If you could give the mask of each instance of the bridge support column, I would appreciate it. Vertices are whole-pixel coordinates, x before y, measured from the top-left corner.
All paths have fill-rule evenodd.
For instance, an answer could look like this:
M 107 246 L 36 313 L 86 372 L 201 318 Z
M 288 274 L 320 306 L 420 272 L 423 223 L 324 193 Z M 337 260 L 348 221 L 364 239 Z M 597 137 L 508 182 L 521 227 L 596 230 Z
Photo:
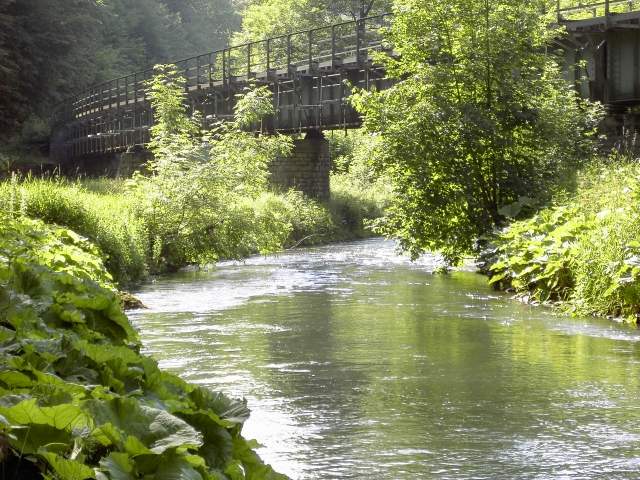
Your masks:
M 329 200 L 329 175 L 331 165 L 328 142 L 320 131 L 312 130 L 307 133 L 304 139 L 294 140 L 294 147 L 289 157 L 276 159 L 270 166 L 271 184 L 284 189 L 292 188 L 301 191 L 307 196 L 320 200 Z

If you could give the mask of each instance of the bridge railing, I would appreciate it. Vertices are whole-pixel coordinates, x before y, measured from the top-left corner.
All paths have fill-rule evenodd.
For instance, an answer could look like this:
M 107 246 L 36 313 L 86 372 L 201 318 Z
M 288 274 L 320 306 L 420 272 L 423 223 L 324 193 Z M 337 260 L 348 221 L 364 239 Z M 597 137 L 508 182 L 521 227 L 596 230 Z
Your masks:
M 310 74 L 319 70 L 330 70 L 346 63 L 356 66 L 369 57 L 371 52 L 384 48 L 381 28 L 390 25 L 391 13 L 289 34 L 235 46 L 173 62 L 186 80 L 187 92 L 226 87 L 238 82 L 267 82 L 288 78 L 296 74 Z M 108 111 L 123 109 L 147 100 L 147 82 L 154 76 L 151 68 L 95 85 L 76 96 L 57 113 L 58 124 L 95 116 Z
M 607 0 L 595 2 L 582 2 L 574 0 L 556 0 L 556 8 L 559 21 L 583 20 L 589 18 L 605 17 L 640 10 L 640 0 Z

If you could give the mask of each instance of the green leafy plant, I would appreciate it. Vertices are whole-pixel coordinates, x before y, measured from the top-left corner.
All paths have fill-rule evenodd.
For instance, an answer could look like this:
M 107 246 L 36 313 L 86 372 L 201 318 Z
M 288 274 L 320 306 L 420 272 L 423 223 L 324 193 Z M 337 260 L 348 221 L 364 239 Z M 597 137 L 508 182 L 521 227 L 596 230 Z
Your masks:
M 636 323 L 640 312 L 640 217 L 638 207 L 640 203 L 640 169 L 637 163 L 623 158 L 615 158 L 613 162 L 596 165 L 585 170 L 580 176 L 577 191 L 569 200 L 560 195 L 561 204 L 545 209 L 530 219 L 515 222 L 492 239 L 482 256 L 485 270 L 490 276 L 490 283 L 501 289 L 511 290 L 530 300 L 561 305 L 563 309 L 576 314 L 612 315 Z
M 241 127 L 272 111 L 271 97 L 264 88 L 248 92 L 238 101 L 235 121 L 219 123 L 210 128 L 204 129 L 200 116 L 188 117 L 183 101 L 184 93 L 184 79 L 173 66 L 158 66 L 156 75 L 148 88 L 157 121 L 151 132 L 152 137 L 150 147 L 155 157 L 149 164 L 151 176 L 137 175 L 132 179 L 130 192 L 136 200 L 136 215 L 144 219 L 149 235 L 149 249 L 156 254 L 155 261 L 174 268 L 190 263 L 201 263 L 214 261 L 220 258 L 237 258 L 256 252 L 265 253 L 284 243 L 286 229 L 272 228 L 260 219 L 260 213 L 252 208 L 252 203 L 267 189 L 268 165 L 276 156 L 288 154 L 292 146 L 291 140 L 283 136 L 257 136 L 243 131 Z
M 145 478 L 151 480 L 183 479 L 206 480 L 276 479 L 285 478 L 263 464 L 251 448 L 256 445 L 240 436 L 242 424 L 249 414 L 245 404 L 184 382 L 177 377 L 160 371 L 155 361 L 139 354 L 140 345 L 136 333 L 121 310 L 116 290 L 93 245 L 72 231 L 0 212 L 0 416 L 0 469 L 7 478 L 71 480 L 115 480 Z
M 525 197 L 545 199 L 550 188 L 580 161 L 593 155 L 594 130 L 601 116 L 601 108 L 581 100 L 572 85 L 564 80 L 558 59 L 548 47 L 562 32 L 557 28 L 550 28 L 553 22 L 550 16 L 542 15 L 540 2 L 465 0 L 435 2 L 428 0 L 397 0 L 394 4 L 396 14 L 388 36 L 397 55 L 380 57 L 389 76 L 397 80 L 392 87 L 381 92 L 361 91 L 353 97 L 353 103 L 364 116 L 366 130 L 379 134 L 382 143 L 377 165 L 392 183 L 394 194 L 384 219 L 376 225 L 378 232 L 399 238 L 402 247 L 415 257 L 424 251 L 438 250 L 453 264 L 472 251 L 476 239 L 506 224 L 505 207 Z

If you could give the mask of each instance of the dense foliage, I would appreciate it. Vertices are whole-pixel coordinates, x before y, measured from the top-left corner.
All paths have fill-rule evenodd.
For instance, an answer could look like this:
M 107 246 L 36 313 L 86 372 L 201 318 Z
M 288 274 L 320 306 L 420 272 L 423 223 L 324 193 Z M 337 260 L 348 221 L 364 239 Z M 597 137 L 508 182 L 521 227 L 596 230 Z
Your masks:
M 21 133 L 24 141 L 46 140 L 47 126 L 52 108 L 59 102 L 89 85 L 146 68 L 153 64 L 226 47 L 230 33 L 238 27 L 239 19 L 230 0 L 99 0 L 0 0 L 0 124 L 0 141 L 6 141 Z
M 250 0 L 242 13 L 242 30 L 233 36 L 233 41 L 237 44 L 259 40 L 289 33 L 323 26 L 389 11 L 391 7 L 391 0 L 342 0 L 327 2 L 323 2 L 316 0 Z
M 354 98 L 355 105 L 365 116 L 365 128 L 381 135 L 379 168 L 393 181 L 395 195 L 384 221 L 378 224 L 378 231 L 399 238 L 403 248 L 415 256 L 426 250 L 439 250 L 452 262 L 472 250 L 476 238 L 505 222 L 503 208 L 530 198 L 543 198 L 550 185 L 565 172 L 574 168 L 577 160 L 592 155 L 590 137 L 599 118 L 599 110 L 580 100 L 574 88 L 564 80 L 556 58 L 547 50 L 553 39 L 562 33 L 552 25 L 551 18 L 540 13 L 542 9 L 538 2 L 461 0 L 443 2 L 430 0 L 396 0 L 395 16 L 389 39 L 398 55 L 383 58 L 388 74 L 399 81 L 391 88 L 381 92 L 362 92 Z
M 486 267 L 491 276 L 491 283 L 503 289 L 511 289 L 533 301 L 559 303 L 566 309 L 575 313 L 619 316 L 636 323 L 640 311 L 640 167 L 637 162 L 626 162 L 617 157 L 612 163 L 591 167 L 582 173 L 577 193 L 571 200 L 557 198 L 557 206 L 545 209 L 530 219 L 514 223 L 499 235 L 493 246 L 483 253 Z
M 0 467 L 2 478 L 68 480 L 125 480 L 137 478 L 164 480 L 174 479 L 207 480 L 273 479 L 285 478 L 263 464 L 240 434 L 241 426 L 249 414 L 245 404 L 186 383 L 175 376 L 160 371 L 155 361 L 140 355 L 137 337 L 120 307 L 118 298 L 95 248 L 88 241 L 66 229 L 47 226 L 38 221 L 12 217 L 3 212 L 0 216 Z
M 152 175 L 137 175 L 133 178 L 131 193 L 136 199 L 136 214 L 144 219 L 152 243 L 149 247 L 154 257 L 166 264 L 179 266 L 189 262 L 201 263 L 224 258 L 245 256 L 255 252 L 265 253 L 276 250 L 285 242 L 290 232 L 286 222 L 279 221 L 278 216 L 285 216 L 273 203 L 256 202 L 267 191 L 268 163 L 280 155 L 287 155 L 291 148 L 291 140 L 284 136 L 258 136 L 242 131 L 241 127 L 272 110 L 271 94 L 264 88 L 248 92 L 237 102 L 234 121 L 220 123 L 204 129 L 200 117 L 189 118 L 183 102 L 184 90 L 184 78 L 171 66 L 158 67 L 158 73 L 149 90 L 157 120 L 152 130 L 150 148 L 155 158 L 149 165 Z
M 47 223 L 61 225 L 80 233 L 93 241 L 99 248 L 108 271 L 122 284 L 138 281 L 144 277 L 148 271 L 147 262 L 147 230 L 142 220 L 133 214 L 132 200 L 126 196 L 123 187 L 102 192 L 92 192 L 79 183 L 59 178 L 36 179 L 31 177 L 19 180 L 17 176 L 13 176 L 10 181 L 0 183 L 0 203 L 11 212 L 18 212 L 29 217 L 41 219 Z M 91 182 L 97 184 L 103 182 Z
M 188 118 L 183 101 L 183 79 L 170 67 L 161 67 L 150 89 L 157 118 L 152 133 L 151 147 L 156 155 L 146 175 L 138 174 L 130 181 L 72 181 L 54 177 L 41 179 L 12 177 L 10 181 L 0 182 L 0 204 L 7 205 L 10 210 L 70 228 L 86 236 L 99 247 L 107 268 L 120 284 L 138 282 L 148 274 L 176 269 L 191 263 L 201 264 L 224 258 L 241 258 L 254 253 L 268 253 L 292 246 L 365 236 L 364 221 L 380 216 L 386 189 L 379 183 L 370 181 L 367 157 L 370 142 L 358 135 L 355 142 L 342 141 L 343 169 L 332 178 L 333 190 L 329 205 L 322 205 L 296 191 L 273 193 L 268 184 L 268 164 L 278 155 L 287 154 L 292 140 L 279 136 L 255 136 L 239 130 L 243 122 L 254 122 L 273 107 L 266 89 L 251 90 L 238 99 L 236 121 L 204 128 L 200 117 Z
M 328 137 L 332 162 L 332 170 L 330 179 L 331 195 L 329 206 L 336 218 L 342 218 L 350 230 L 358 232 L 363 236 L 371 234 L 370 226 L 373 221 L 383 216 L 392 194 L 389 183 L 385 176 L 379 174 L 374 167 L 377 156 L 377 149 L 380 145 L 379 138 L 368 134 L 360 129 L 344 132 L 333 132 Z

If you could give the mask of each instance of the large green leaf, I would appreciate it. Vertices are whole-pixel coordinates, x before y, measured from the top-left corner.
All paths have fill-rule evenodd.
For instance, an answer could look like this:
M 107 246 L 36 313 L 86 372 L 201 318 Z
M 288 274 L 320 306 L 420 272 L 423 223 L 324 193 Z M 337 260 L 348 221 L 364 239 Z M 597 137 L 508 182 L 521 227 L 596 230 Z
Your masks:
M 184 458 L 173 456 L 166 456 L 163 457 L 153 478 L 155 480 L 203 480 L 202 475 Z
M 206 460 L 208 465 L 212 467 L 221 468 L 230 461 L 233 455 L 233 445 L 232 436 L 225 426 L 222 426 L 219 418 L 211 413 L 202 411 L 195 413 L 178 412 L 177 414 L 199 430 L 204 435 L 204 443 L 197 452 Z
M 233 400 L 221 393 L 217 392 L 213 392 L 207 389 L 198 386 L 190 395 L 191 398 L 198 407 L 203 410 L 211 410 L 221 418 L 241 425 L 249 417 L 250 413 L 245 402 Z
M 35 399 L 29 399 L 21 402 L 14 406 L 8 408 L 4 407 L 0 407 L 0 414 L 2 414 L 14 424 L 25 425 L 47 425 L 59 430 L 69 430 L 73 428 L 84 427 L 89 426 L 91 422 L 88 416 L 78 407 L 73 405 L 67 404 L 50 407 L 39 407 Z
M 102 402 L 95 400 L 88 401 L 85 405 L 88 411 L 92 413 L 94 420 L 98 426 L 106 423 L 110 423 L 123 432 L 137 438 L 154 453 L 161 453 L 168 449 L 182 446 L 197 448 L 202 444 L 202 437 L 195 429 L 183 420 L 163 410 L 141 405 L 136 400 L 125 398 L 116 398 L 107 402 Z
M 128 454 L 124 453 L 112 452 L 107 457 L 102 459 L 100 463 L 101 471 L 108 474 L 110 480 L 136 480 L 134 473 L 134 469 L 135 465 Z
M 39 455 L 46 460 L 55 472 L 60 480 L 80 480 L 95 479 L 96 477 L 93 469 L 75 460 L 68 460 L 54 453 L 48 452 L 43 452 Z

